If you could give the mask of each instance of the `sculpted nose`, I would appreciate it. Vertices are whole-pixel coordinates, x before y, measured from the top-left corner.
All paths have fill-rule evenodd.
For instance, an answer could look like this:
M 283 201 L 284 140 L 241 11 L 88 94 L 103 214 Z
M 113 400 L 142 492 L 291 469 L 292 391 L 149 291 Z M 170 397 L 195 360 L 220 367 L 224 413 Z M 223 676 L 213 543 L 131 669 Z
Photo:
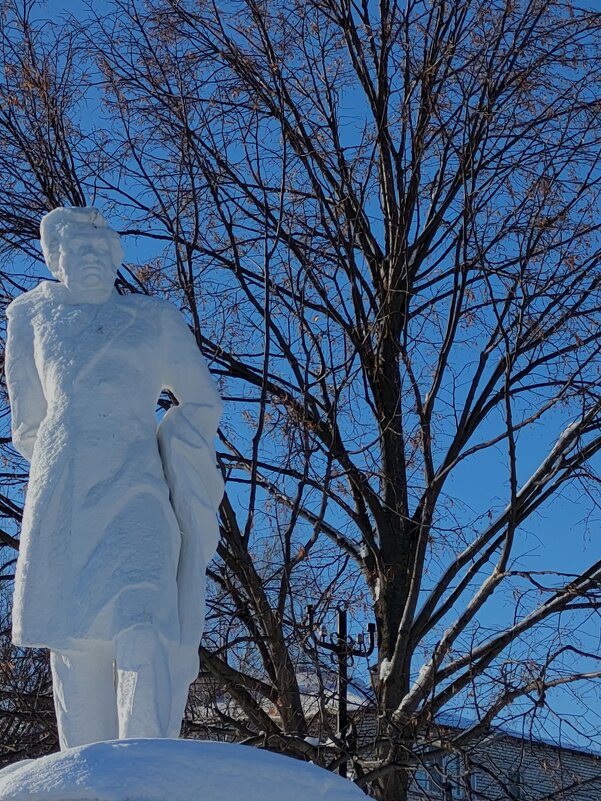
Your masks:
M 100 260 L 102 260 L 105 256 L 104 252 L 100 249 L 90 246 L 83 251 L 82 257 L 82 261 L 85 265 L 85 262 L 96 263 Z

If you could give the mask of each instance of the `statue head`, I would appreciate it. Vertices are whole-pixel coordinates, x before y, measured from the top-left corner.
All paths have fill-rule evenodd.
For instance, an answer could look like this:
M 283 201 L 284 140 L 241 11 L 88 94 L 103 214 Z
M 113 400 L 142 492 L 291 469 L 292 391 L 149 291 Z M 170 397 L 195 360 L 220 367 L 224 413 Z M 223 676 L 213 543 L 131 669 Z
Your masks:
M 83 295 L 105 294 L 111 291 L 117 271 L 123 259 L 123 252 L 118 234 L 108 227 L 107 221 L 98 210 L 92 207 L 82 207 L 64 208 L 60 207 L 43 216 L 40 224 L 41 246 L 47 266 L 54 276 L 66 285 L 68 289 Z

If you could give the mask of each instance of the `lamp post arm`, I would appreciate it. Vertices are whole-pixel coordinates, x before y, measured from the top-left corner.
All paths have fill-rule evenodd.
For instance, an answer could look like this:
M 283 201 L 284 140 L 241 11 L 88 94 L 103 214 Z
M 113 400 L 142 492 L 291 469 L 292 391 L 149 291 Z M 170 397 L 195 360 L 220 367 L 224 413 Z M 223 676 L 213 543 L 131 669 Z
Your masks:
M 338 693 L 338 726 L 339 736 L 344 744 L 347 738 L 349 726 L 347 693 L 348 689 L 348 667 L 353 664 L 353 657 L 358 656 L 368 657 L 375 649 L 375 634 L 376 628 L 374 623 L 368 623 L 369 646 L 364 648 L 362 636 L 356 640 L 361 647 L 353 648 L 353 641 L 349 639 L 347 629 L 347 608 L 345 604 L 340 604 L 337 609 L 337 632 L 333 641 L 327 642 L 323 639 L 316 639 L 316 648 L 322 648 L 332 652 L 332 659 L 337 662 Z M 307 621 L 310 631 L 314 636 L 314 619 L 315 607 L 310 603 L 307 607 Z M 339 766 L 339 774 L 344 777 L 347 775 L 347 763 L 344 759 Z
M 374 623 L 369 623 L 368 626 L 369 642 L 369 646 L 365 653 L 365 656 L 368 657 L 373 653 L 375 646 L 375 637 L 376 627 Z

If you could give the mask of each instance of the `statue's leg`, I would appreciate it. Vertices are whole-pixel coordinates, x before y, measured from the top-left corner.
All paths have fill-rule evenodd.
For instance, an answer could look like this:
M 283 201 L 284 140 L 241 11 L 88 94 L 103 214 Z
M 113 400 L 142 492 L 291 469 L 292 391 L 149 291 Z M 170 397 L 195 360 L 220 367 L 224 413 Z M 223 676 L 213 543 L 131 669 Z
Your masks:
M 53 680 L 53 692 L 61 750 L 93 742 L 118 738 L 118 728 L 113 650 L 107 645 L 88 652 L 71 652 L 65 653 L 51 652 L 50 661 Z
M 172 650 L 170 657 L 170 667 L 172 690 L 172 695 L 170 719 L 168 736 L 174 738 L 179 738 L 190 687 L 189 675 L 189 671 L 182 671 L 181 665 L 187 653 L 182 653 L 182 647 Z
M 171 702 L 171 687 L 168 650 L 163 640 L 150 625 L 138 624 L 118 634 L 116 647 L 117 685 L 117 703 L 120 739 L 143 737 L 168 737 Z

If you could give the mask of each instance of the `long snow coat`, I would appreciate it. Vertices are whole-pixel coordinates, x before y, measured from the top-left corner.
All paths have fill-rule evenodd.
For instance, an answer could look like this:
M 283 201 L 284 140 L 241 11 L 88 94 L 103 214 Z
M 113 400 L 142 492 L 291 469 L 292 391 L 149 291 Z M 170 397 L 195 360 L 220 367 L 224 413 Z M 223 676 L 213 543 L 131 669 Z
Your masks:
M 8 308 L 7 381 L 11 401 L 14 444 L 31 463 L 15 583 L 12 638 L 16 645 L 46 647 L 59 652 L 93 647 L 94 642 L 111 642 L 123 630 L 140 623 L 150 623 L 166 640 L 182 645 L 182 626 L 192 630 L 190 648 L 202 627 L 201 610 L 193 609 L 194 626 L 185 623 L 177 574 L 187 573 L 192 583 L 201 579 L 202 589 L 185 588 L 184 596 L 198 591 L 204 599 L 204 570 L 216 547 L 215 509 L 222 494 L 211 444 L 221 412 L 220 398 L 192 336 L 179 312 L 168 302 L 137 295 L 121 296 L 114 293 L 106 303 L 70 305 L 64 285 L 45 282 L 17 299 Z M 172 503 L 157 441 L 156 402 L 162 389 L 172 390 L 181 405 L 170 412 L 164 424 L 177 432 L 180 417 L 188 444 L 203 465 L 207 485 L 199 491 L 208 529 L 192 534 L 196 563 L 191 570 Z M 160 446 L 169 461 L 169 442 Z

